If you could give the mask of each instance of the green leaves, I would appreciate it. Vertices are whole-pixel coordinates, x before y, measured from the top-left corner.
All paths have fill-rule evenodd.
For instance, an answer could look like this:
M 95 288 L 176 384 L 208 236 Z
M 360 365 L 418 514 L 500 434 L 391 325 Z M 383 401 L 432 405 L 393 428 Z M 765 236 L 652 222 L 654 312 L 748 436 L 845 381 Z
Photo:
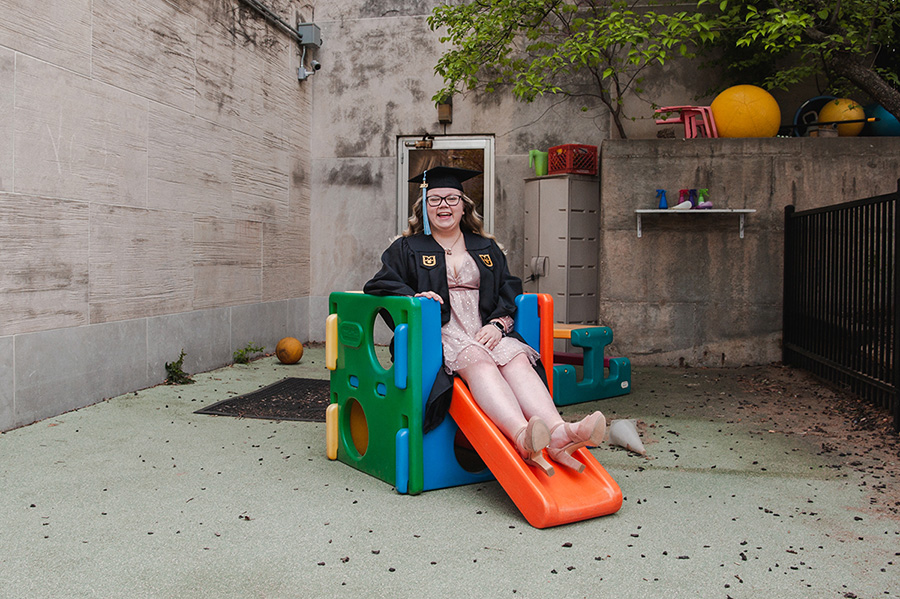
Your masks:
M 692 58 L 709 47 L 722 50 L 731 68 L 747 77 L 751 68 L 760 76 L 752 81 L 771 87 L 785 87 L 808 76 L 833 73 L 829 66 L 838 54 L 859 61 L 862 67 L 874 74 L 871 57 L 894 44 L 894 33 L 900 26 L 900 2 L 885 0 L 696 0 L 691 9 L 657 12 L 648 4 L 611 0 L 476 0 L 464 3 L 436 7 L 427 22 L 448 47 L 435 66 L 435 73 L 444 79 L 444 88 L 435 95 L 435 99 L 468 90 L 506 91 L 527 102 L 546 94 L 578 96 L 583 104 L 590 99 L 609 108 L 622 136 L 623 96 L 642 93 L 636 81 L 677 56 Z M 897 73 L 884 70 L 886 81 L 896 89 Z
M 622 115 L 622 95 L 640 93 L 634 83 L 645 70 L 663 64 L 675 55 L 693 57 L 700 45 L 713 42 L 717 36 L 713 20 L 706 14 L 680 12 L 675 15 L 661 14 L 647 8 L 639 10 L 623 0 L 597 0 L 586 2 L 555 0 L 494 0 L 441 6 L 434 10 L 429 20 L 430 28 L 447 31 L 440 39 L 451 45 L 436 65 L 435 72 L 444 79 L 444 87 L 436 97 L 460 91 L 479 89 L 490 91 L 509 89 L 519 100 L 530 101 L 547 93 L 591 97 L 611 110 L 617 123 Z M 591 81 L 605 83 L 592 89 Z
M 165 363 L 165 368 L 167 376 L 164 384 L 171 385 L 193 384 L 195 382 L 188 373 L 183 371 L 183 366 L 184 358 L 186 354 L 182 348 L 178 359 L 170 363 Z
M 233 352 L 233 359 L 236 364 L 245 364 L 249 363 L 253 355 L 261 353 L 265 351 L 265 347 L 257 347 L 254 343 L 250 342 L 243 348 Z

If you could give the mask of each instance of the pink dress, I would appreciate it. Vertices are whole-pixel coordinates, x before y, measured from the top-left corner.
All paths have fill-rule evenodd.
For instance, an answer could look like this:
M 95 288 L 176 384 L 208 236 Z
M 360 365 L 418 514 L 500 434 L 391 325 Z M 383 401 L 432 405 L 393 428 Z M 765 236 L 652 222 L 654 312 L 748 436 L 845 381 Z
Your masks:
M 457 273 L 447 268 L 447 273 L 451 310 L 450 320 L 442 327 L 442 342 L 445 370 L 451 374 L 474 363 L 482 361 L 491 361 L 500 366 L 507 364 L 518 354 L 525 352 L 533 366 L 540 355 L 534 349 L 512 337 L 503 337 L 493 350 L 489 350 L 483 345 L 474 340 L 474 335 L 483 327 L 479 310 L 479 294 L 480 274 L 473 258 L 466 251 L 465 258 Z M 512 324 L 512 318 L 504 317 L 504 323 L 509 331 Z

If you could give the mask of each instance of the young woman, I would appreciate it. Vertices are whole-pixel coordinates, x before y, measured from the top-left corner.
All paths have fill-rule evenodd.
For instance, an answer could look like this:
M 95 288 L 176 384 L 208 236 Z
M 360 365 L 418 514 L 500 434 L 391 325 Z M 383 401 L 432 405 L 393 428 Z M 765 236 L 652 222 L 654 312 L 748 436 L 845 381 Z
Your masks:
M 438 424 L 449 406 L 450 375 L 457 375 L 463 378 L 479 406 L 515 446 L 524 460 L 552 475 L 554 467 L 542 456 L 544 447 L 555 462 L 581 472 L 585 466 L 570 454 L 588 444 L 598 445 L 602 440 L 606 426 L 603 414 L 597 411 L 574 425 L 564 422 L 557 411 L 544 381 L 534 367 L 540 355 L 512 331 L 516 296 L 522 293 L 521 280 L 510 274 L 504 254 L 494 239 L 483 230 L 483 222 L 472 201 L 463 192 L 462 182 L 481 173 L 475 171 L 446 167 L 435 167 L 410 180 L 420 184 L 424 195 L 415 204 L 409 227 L 382 255 L 382 269 L 364 286 L 364 292 L 376 295 L 401 295 L 430 298 L 441 303 L 442 339 L 444 367 L 426 408 L 426 431 Z

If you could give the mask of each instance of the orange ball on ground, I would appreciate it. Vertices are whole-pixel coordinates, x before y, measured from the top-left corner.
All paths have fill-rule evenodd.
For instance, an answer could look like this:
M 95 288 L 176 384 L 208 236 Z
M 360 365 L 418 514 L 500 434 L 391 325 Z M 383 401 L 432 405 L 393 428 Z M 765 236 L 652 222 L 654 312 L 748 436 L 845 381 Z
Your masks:
M 280 340 L 276 347 L 276 356 L 283 364 L 294 364 L 300 361 L 302 357 L 304 348 L 302 344 L 295 338 L 291 337 L 287 337 Z

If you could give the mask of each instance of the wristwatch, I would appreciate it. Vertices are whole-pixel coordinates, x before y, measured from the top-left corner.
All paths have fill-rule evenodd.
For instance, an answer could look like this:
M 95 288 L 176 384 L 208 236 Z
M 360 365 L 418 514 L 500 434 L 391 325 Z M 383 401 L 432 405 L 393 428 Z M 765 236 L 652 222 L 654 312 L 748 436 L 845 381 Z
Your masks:
M 494 320 L 489 323 L 492 324 L 498 328 L 500 330 L 501 334 L 505 336 L 506 333 L 504 325 L 502 324 L 498 321 Z

